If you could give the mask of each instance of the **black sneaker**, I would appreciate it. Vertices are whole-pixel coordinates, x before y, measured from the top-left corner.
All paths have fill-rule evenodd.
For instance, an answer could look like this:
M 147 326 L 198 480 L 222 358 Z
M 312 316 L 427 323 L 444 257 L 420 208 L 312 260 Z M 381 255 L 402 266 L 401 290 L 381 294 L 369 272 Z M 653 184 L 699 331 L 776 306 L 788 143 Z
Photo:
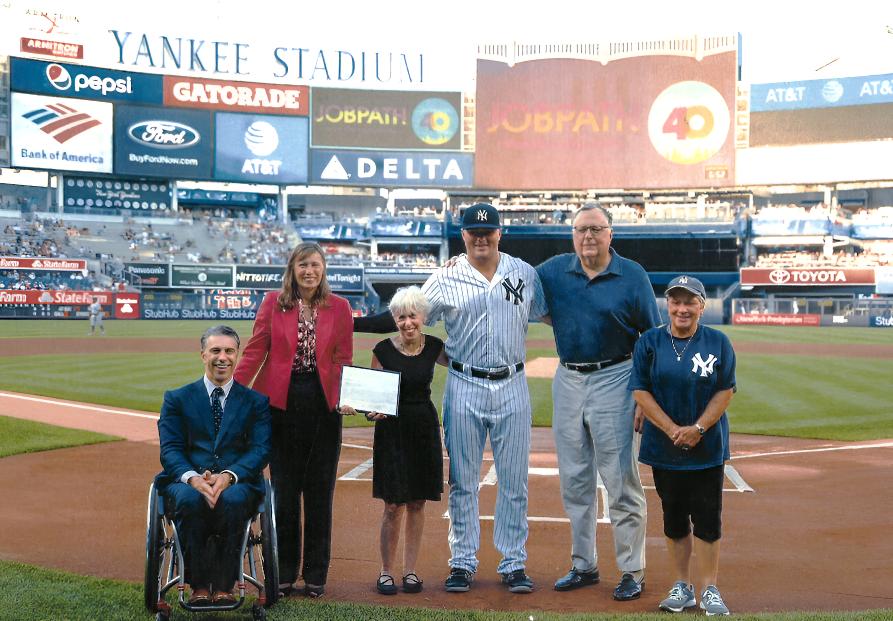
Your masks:
M 533 590 L 533 585 L 532 580 L 528 577 L 523 569 L 519 569 L 507 574 L 502 575 L 502 583 L 508 586 L 510 592 L 515 593 L 531 593 Z
M 473 575 L 470 571 L 460 568 L 452 568 L 449 576 L 445 583 L 445 590 L 449 592 L 467 592 L 470 588 L 470 584 L 473 579 Z

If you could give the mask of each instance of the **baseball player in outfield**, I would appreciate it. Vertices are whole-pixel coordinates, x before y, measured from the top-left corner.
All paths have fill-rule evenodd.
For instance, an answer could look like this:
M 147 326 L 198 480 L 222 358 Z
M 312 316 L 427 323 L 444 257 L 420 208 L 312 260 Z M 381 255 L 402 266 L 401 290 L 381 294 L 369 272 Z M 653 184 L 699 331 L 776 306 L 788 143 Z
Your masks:
M 448 337 L 445 346 L 450 363 L 443 404 L 444 441 L 450 458 L 449 535 L 451 572 L 444 586 L 450 592 L 467 592 L 479 562 L 476 557 L 480 542 L 478 494 L 485 443 L 489 433 L 498 484 L 494 526 L 494 546 L 504 556 L 498 568 L 504 583 L 512 593 L 531 593 L 533 585 L 525 570 L 527 534 L 528 476 L 532 413 L 524 366 L 529 317 L 543 317 L 548 313 L 539 277 L 529 264 L 498 251 L 501 229 L 498 211 L 490 205 L 478 204 L 466 209 L 461 230 L 467 255 L 432 274 L 422 289 L 432 307 L 426 323 L 431 327 L 442 317 Z M 355 329 L 377 331 L 367 322 L 355 321 Z
M 102 335 L 106 335 L 103 324 L 103 319 L 104 311 L 103 311 L 98 297 L 93 297 L 93 302 L 88 307 L 90 318 L 90 322 L 91 330 L 88 336 L 92 336 L 97 325 L 100 327 Z

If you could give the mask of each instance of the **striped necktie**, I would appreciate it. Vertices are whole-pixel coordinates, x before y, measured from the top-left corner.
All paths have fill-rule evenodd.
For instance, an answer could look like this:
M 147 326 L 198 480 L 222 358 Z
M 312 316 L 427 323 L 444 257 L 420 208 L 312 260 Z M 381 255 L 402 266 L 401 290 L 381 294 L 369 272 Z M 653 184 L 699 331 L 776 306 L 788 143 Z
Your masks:
M 214 417 L 215 437 L 219 432 L 223 416 L 223 406 L 221 405 L 220 398 L 224 396 L 224 390 L 220 387 L 216 387 L 212 393 L 211 402 L 212 412 Z

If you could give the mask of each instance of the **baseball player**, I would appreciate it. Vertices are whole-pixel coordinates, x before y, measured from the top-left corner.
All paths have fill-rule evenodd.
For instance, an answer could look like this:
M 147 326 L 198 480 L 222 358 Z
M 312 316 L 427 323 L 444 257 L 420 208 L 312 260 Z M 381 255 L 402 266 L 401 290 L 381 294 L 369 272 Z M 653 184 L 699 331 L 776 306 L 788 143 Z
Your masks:
M 531 265 L 498 251 L 501 229 L 498 211 L 490 205 L 476 204 L 466 210 L 461 228 L 467 255 L 432 274 L 422 289 L 432 306 L 426 325 L 432 326 L 442 317 L 449 338 L 444 345 L 451 362 L 442 406 L 445 443 L 450 458 L 449 531 L 451 573 L 444 586 L 450 592 L 467 592 L 477 568 L 480 533 L 478 493 L 485 444 L 489 433 L 498 484 L 493 543 L 503 557 L 498 569 L 504 583 L 512 593 L 531 593 L 533 585 L 524 568 L 526 557 L 529 455 L 532 414 L 524 366 L 529 317 L 545 317 L 547 310 L 540 280 Z M 383 331 L 374 318 L 355 319 L 356 331 Z
M 103 324 L 103 316 L 105 313 L 103 310 L 98 297 L 92 297 L 93 301 L 88 308 L 90 316 L 90 322 L 91 330 L 88 336 L 92 336 L 97 325 L 100 327 L 102 335 L 106 335 Z

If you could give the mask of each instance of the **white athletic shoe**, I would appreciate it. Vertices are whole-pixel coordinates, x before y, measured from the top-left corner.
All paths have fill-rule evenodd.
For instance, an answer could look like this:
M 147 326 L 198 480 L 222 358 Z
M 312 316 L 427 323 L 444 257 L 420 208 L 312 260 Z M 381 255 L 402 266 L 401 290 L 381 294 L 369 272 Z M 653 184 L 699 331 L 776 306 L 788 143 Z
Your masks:
M 725 605 L 717 588 L 712 585 L 708 585 L 707 589 L 702 592 L 700 608 L 705 610 L 707 616 L 724 616 L 730 614 L 728 609 Z
M 669 597 L 660 603 L 659 608 L 667 612 L 676 613 L 682 612 L 686 608 L 692 607 L 696 606 L 696 600 L 692 589 L 685 581 L 676 581 L 669 594 Z

